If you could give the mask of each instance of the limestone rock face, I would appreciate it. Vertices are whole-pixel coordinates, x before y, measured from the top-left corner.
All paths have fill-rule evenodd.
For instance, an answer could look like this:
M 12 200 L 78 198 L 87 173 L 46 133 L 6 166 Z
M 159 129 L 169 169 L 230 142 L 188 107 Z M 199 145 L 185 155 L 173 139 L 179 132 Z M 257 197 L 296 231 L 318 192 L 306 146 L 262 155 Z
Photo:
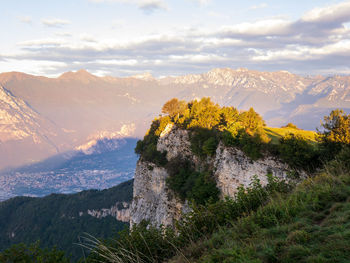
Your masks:
M 131 210 L 131 216 L 130 223 L 131 227 L 135 224 L 139 223 L 143 220 L 149 220 L 151 224 L 159 227 L 161 225 L 168 226 L 173 224 L 175 219 L 179 219 L 183 211 L 186 212 L 188 206 L 180 202 L 166 187 L 166 180 L 168 174 L 165 168 L 155 166 L 154 164 L 148 162 L 144 162 L 140 160 L 137 164 L 134 180 L 134 185 L 133 200 Z
M 220 142 L 217 149 L 214 163 L 215 171 L 214 175 L 216 179 L 218 188 L 220 189 L 222 197 L 226 196 L 233 197 L 237 191 L 237 188 L 241 185 L 247 187 L 252 181 L 255 175 L 259 179 L 262 185 L 267 185 L 267 174 L 271 173 L 276 177 L 286 179 L 289 169 L 288 165 L 275 158 L 268 156 L 258 160 L 253 161 L 240 150 L 236 148 L 226 147 Z
M 263 185 L 267 185 L 267 179 L 266 174 L 271 173 L 276 177 L 286 179 L 289 168 L 288 165 L 273 157 L 267 156 L 254 162 L 240 150 L 232 147 L 227 147 L 220 143 L 217 148 L 216 153 L 213 157 L 209 157 L 205 160 L 201 160 L 191 152 L 189 136 L 189 132 L 178 128 L 170 124 L 164 130 L 161 134 L 157 144 L 157 150 L 167 152 L 167 156 L 168 161 L 178 156 L 193 162 L 197 168 L 203 167 L 203 163 L 213 168 L 213 174 L 215 178 L 222 197 L 226 196 L 233 197 L 240 185 L 248 186 L 256 175 Z M 160 225 L 169 226 L 173 225 L 174 221 L 180 218 L 182 213 L 190 211 L 188 203 L 180 201 L 175 195 L 166 185 L 166 179 L 169 175 L 165 168 L 159 167 L 152 163 L 143 161 L 141 157 L 137 164 L 134 180 L 133 199 L 130 215 L 130 225 L 138 224 L 143 220 L 147 220 L 153 225 L 159 227 Z
M 99 209 L 98 210 L 94 209 L 90 210 L 90 209 L 87 210 L 87 214 L 88 214 L 99 219 L 102 218 L 109 216 L 115 217 L 118 221 L 127 222 L 131 221 L 130 220 L 130 204 L 126 202 L 122 202 L 122 203 L 117 202 L 116 204 L 109 208 L 105 208 Z M 81 216 L 85 213 L 80 211 L 79 215 Z
M 157 145 L 157 150 L 162 152 L 167 150 L 167 159 L 170 160 L 178 156 L 179 155 L 185 158 L 191 159 L 195 157 L 191 151 L 188 131 L 176 128 L 173 124 L 168 124 L 164 130 L 160 135 Z

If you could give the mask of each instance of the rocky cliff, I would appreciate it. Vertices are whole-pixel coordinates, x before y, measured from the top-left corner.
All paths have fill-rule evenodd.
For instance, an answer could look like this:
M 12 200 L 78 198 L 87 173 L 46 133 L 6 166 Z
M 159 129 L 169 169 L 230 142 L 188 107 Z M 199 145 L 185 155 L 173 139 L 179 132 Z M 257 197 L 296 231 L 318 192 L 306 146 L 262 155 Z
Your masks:
M 276 177 L 286 179 L 288 174 L 289 166 L 273 156 L 265 156 L 259 160 L 253 161 L 239 149 L 225 146 L 221 143 L 218 144 L 215 155 L 204 160 L 201 160 L 191 152 L 189 136 L 189 132 L 169 124 L 161 134 L 157 144 L 158 151 L 167 152 L 166 158 L 169 161 L 178 156 L 191 161 L 199 171 L 203 166 L 208 166 L 212 167 L 217 186 L 221 193 L 221 197 L 228 196 L 233 198 L 240 185 L 248 186 L 256 175 L 264 186 L 267 182 L 266 174 L 271 173 Z M 167 188 L 166 179 L 169 175 L 166 169 L 149 162 L 143 161 L 142 156 L 138 162 L 135 173 L 133 191 L 133 200 L 130 215 L 130 225 L 138 224 L 143 220 L 149 220 L 150 223 L 156 226 L 162 225 L 167 226 L 172 225 L 176 219 L 180 219 L 181 213 L 187 213 L 190 209 L 187 201 L 183 202 L 169 189 Z
M 95 209 L 88 209 L 86 213 L 90 215 L 99 219 L 104 217 L 111 216 L 115 218 L 119 221 L 125 222 L 129 222 L 130 220 L 130 211 L 129 204 L 131 203 L 125 202 L 117 202 L 117 203 L 109 208 Z M 84 212 L 79 212 L 79 216 L 83 216 Z

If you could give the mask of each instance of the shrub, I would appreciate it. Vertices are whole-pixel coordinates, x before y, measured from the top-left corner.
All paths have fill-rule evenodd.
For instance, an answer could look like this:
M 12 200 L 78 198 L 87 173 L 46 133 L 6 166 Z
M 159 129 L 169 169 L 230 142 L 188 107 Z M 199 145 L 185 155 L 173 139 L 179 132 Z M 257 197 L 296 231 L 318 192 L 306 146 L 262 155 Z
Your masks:
M 192 152 L 198 156 L 203 157 L 214 154 L 216 150 L 218 142 L 217 138 L 216 137 L 216 132 L 217 131 L 208 129 L 200 128 L 196 128 L 191 131 L 190 136 L 191 148 Z
M 205 141 L 204 142 L 202 148 L 202 150 L 203 154 L 211 156 L 211 155 L 215 154 L 218 143 L 217 139 L 215 137 L 211 137 Z
M 280 127 L 282 128 L 286 128 L 299 129 L 296 125 L 292 123 L 288 123 L 287 125 Z
M 248 187 L 239 187 L 234 199 L 227 198 L 216 202 L 207 203 L 206 205 L 193 205 L 193 211 L 183 216 L 183 217 L 177 224 L 177 228 L 180 234 L 179 238 L 183 239 L 183 242 L 192 242 L 201 238 L 206 235 L 211 234 L 221 227 L 231 225 L 232 222 L 241 216 L 257 209 L 261 206 L 266 203 L 269 198 L 277 192 L 280 193 L 285 193 L 290 192 L 291 188 L 285 181 L 277 179 L 271 175 L 268 175 L 268 183 L 264 188 L 256 177 Z
M 166 126 L 170 122 L 170 118 L 167 116 L 162 118 L 154 120 L 151 125 L 151 127 L 147 134 L 145 135 L 143 140 L 138 141 L 135 149 L 135 153 L 140 155 L 146 161 L 148 161 L 160 166 L 164 166 L 167 162 L 166 156 L 166 152 L 161 152 L 157 150 L 157 144 L 159 136 Z
M 262 142 L 260 137 L 259 134 L 252 136 L 242 130 L 241 130 L 239 134 L 238 141 L 240 147 L 246 155 L 250 157 L 252 160 L 256 160 L 262 157 Z
M 175 158 L 166 165 L 167 171 L 168 169 L 169 176 L 166 180 L 167 185 L 169 189 L 173 190 L 183 201 L 186 199 L 191 200 L 197 204 L 204 204 L 210 201 L 217 201 L 218 199 L 219 191 L 216 185 L 214 178 L 207 172 L 202 173 L 200 172 L 196 172 L 189 161 L 185 161 L 179 158 Z
M 23 244 L 23 243 L 11 246 L 11 247 L 1 252 L 0 253 L 0 262 L 9 263 L 15 262 L 32 263 L 69 263 L 70 261 L 65 255 L 64 251 L 60 251 L 55 248 L 50 249 L 46 248 L 44 249 L 40 248 L 40 244 L 41 243 L 38 242 L 28 245 Z
M 305 138 L 300 135 L 295 135 L 290 133 L 280 139 L 280 144 L 278 148 L 279 150 L 280 157 L 293 168 L 302 169 L 307 169 L 310 171 L 316 170 L 314 169 L 319 166 L 318 159 L 318 154 L 316 150 L 313 145 L 308 142 Z

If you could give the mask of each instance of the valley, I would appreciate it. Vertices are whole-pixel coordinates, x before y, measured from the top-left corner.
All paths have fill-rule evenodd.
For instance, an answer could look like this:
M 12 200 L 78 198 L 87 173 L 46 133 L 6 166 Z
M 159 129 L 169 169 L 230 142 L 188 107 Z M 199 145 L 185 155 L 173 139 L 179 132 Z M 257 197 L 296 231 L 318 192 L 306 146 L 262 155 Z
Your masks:
M 0 183 L 3 190 L 0 194 L 2 200 L 12 196 L 21 195 L 40 196 L 54 192 L 66 193 L 79 191 L 91 187 L 102 189 L 131 178 L 135 167 L 136 157 L 132 151 L 138 137 L 142 138 L 152 120 L 159 115 L 160 109 L 164 102 L 174 97 L 187 100 L 209 97 L 215 102 L 223 106 L 234 106 L 241 110 L 246 110 L 253 107 L 263 116 L 268 126 L 279 127 L 286 124 L 286 120 L 294 123 L 302 129 L 313 130 L 321 126 L 319 120 L 333 109 L 341 107 L 345 110 L 350 109 L 350 76 L 300 76 L 285 71 L 271 72 L 262 72 L 245 69 L 218 68 L 202 74 L 189 74 L 184 76 L 155 78 L 149 74 L 119 78 L 115 77 L 98 77 L 84 70 L 64 73 L 57 78 L 40 77 L 17 72 L 0 73 L 1 95 L 0 104 Z M 116 147 L 115 138 L 135 138 L 134 142 L 128 141 L 121 155 L 127 157 L 119 161 L 119 153 L 106 154 Z M 53 163 L 58 163 L 57 167 L 47 167 Z

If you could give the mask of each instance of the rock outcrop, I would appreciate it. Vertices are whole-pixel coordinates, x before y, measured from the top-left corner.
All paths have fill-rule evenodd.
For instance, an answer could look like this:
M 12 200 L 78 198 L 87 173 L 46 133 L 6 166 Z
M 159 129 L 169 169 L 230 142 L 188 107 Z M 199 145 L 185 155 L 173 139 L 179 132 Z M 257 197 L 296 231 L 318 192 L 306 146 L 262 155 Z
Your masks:
M 157 144 L 158 151 L 166 151 L 168 161 L 180 155 L 182 158 L 192 161 L 198 170 L 205 163 L 213 168 L 214 176 L 222 197 L 226 196 L 233 197 L 240 185 L 248 186 L 252 181 L 254 177 L 257 177 L 263 185 L 267 184 L 267 179 L 266 174 L 271 173 L 276 177 L 286 179 L 289 169 L 288 165 L 274 157 L 266 156 L 254 162 L 239 149 L 225 146 L 220 142 L 217 148 L 215 155 L 203 161 L 193 154 L 190 147 L 189 134 L 188 130 L 183 130 L 169 124 L 161 134 Z M 152 163 L 143 161 L 141 157 L 137 164 L 134 180 L 133 197 L 130 216 L 130 225 L 139 224 L 142 220 L 146 220 L 155 226 L 169 226 L 173 225 L 174 221 L 180 218 L 181 214 L 191 211 L 187 202 L 181 202 L 171 190 L 167 188 L 166 179 L 169 175 L 165 168 L 159 167 Z
M 214 163 L 214 174 L 218 187 L 221 191 L 222 197 L 226 196 L 233 197 L 237 191 L 237 188 L 241 185 L 247 187 L 252 181 L 255 176 L 259 179 L 262 185 L 267 185 L 267 174 L 272 173 L 275 177 L 287 179 L 287 174 L 290 169 L 289 169 L 288 165 L 273 157 L 269 156 L 265 156 L 264 158 L 253 161 L 248 157 L 246 156 L 244 152 L 236 148 L 226 147 L 221 143 L 217 147 Z
M 125 202 L 117 202 L 116 204 L 109 208 L 95 209 L 88 209 L 86 213 L 92 216 L 100 219 L 105 217 L 110 216 L 114 217 L 116 220 L 124 222 L 129 222 L 130 220 L 130 210 L 129 203 Z M 84 213 L 85 212 L 80 212 L 79 214 L 81 217 Z
M 136 168 L 134 180 L 134 188 L 130 222 L 131 226 L 139 223 L 143 220 L 149 220 L 151 224 L 158 226 L 162 225 L 166 226 L 174 224 L 174 220 L 179 219 L 182 213 L 188 211 L 188 206 L 180 201 L 166 186 L 166 178 L 169 176 L 165 168 L 157 166 L 151 163 L 139 160 Z

